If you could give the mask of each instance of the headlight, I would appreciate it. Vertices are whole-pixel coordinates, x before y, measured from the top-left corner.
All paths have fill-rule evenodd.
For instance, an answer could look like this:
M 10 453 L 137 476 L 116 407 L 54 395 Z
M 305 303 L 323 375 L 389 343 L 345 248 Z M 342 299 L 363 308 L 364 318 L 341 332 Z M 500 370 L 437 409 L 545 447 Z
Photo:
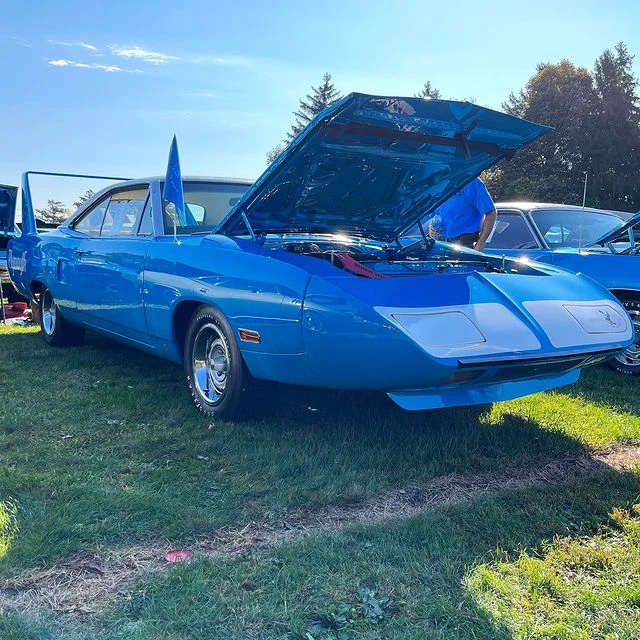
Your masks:
M 552 345 L 557 348 L 591 345 L 615 341 L 622 343 L 632 337 L 633 330 L 627 315 L 622 307 L 608 300 L 595 300 L 591 302 L 579 303 L 572 301 L 557 301 L 540 300 L 523 302 L 523 305 L 544 330 Z
M 623 333 L 627 328 L 627 323 L 624 317 L 620 314 L 610 305 L 564 305 L 565 309 L 570 313 L 587 333 L 591 334 L 614 333 Z
M 453 347 L 483 343 L 487 340 L 473 322 L 463 313 L 459 311 L 426 314 L 390 314 L 404 329 L 409 335 L 426 348 L 439 347 Z
M 498 303 L 478 303 L 440 308 L 375 307 L 376 311 L 393 323 L 430 355 L 441 358 L 462 358 L 500 353 L 523 352 L 540 349 L 540 343 L 529 327 L 503 305 Z

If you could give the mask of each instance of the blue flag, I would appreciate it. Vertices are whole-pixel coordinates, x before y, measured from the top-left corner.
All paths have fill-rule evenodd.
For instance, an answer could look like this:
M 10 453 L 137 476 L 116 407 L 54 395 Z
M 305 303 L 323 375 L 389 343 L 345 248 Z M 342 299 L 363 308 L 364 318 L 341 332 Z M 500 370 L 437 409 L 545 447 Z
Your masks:
M 175 214 L 177 226 L 185 226 L 187 222 L 184 199 L 183 186 L 180 168 L 176 136 L 174 135 L 171 145 L 163 193 L 163 199 L 165 203 L 165 207 L 170 216 Z

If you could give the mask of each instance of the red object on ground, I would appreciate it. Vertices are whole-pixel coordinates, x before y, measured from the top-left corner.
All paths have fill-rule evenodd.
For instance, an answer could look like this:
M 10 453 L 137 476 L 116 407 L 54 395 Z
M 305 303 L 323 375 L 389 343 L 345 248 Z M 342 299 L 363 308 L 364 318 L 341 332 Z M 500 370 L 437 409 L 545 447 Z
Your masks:
M 184 562 L 190 559 L 192 555 L 192 551 L 185 549 L 179 549 L 177 550 L 172 550 L 167 553 L 164 558 L 167 563 L 175 563 Z
M 8 320 L 10 318 L 23 317 L 28 308 L 28 303 L 24 302 L 13 302 L 15 303 L 5 304 L 4 309 L 5 316 Z

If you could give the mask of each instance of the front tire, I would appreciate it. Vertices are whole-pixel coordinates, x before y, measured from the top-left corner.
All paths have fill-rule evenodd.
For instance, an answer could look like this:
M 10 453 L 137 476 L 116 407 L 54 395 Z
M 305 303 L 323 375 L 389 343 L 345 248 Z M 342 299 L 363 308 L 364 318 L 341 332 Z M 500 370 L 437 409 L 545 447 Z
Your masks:
M 50 290 L 45 288 L 41 291 L 39 302 L 39 316 L 41 332 L 45 342 L 52 346 L 68 346 L 78 344 L 84 337 L 84 329 L 75 326 L 69 323 L 62 315 L 56 303 Z
M 621 302 L 627 311 L 634 329 L 634 340 L 632 344 L 616 356 L 606 362 L 607 366 L 616 371 L 624 374 L 633 376 L 640 375 L 640 300 L 634 299 Z
M 196 406 L 205 416 L 229 419 L 237 418 L 246 407 L 247 392 L 246 387 L 249 377 L 231 327 L 226 319 L 219 311 L 209 306 L 202 306 L 196 311 L 189 324 L 186 334 L 184 353 L 184 366 L 187 383 Z

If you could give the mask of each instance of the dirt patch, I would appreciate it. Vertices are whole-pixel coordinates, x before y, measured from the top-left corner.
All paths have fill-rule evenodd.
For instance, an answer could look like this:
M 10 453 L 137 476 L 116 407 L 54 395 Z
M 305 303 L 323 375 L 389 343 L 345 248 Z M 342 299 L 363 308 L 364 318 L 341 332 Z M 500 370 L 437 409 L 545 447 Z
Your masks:
M 412 516 L 439 507 L 470 501 L 482 497 L 534 487 L 567 483 L 599 473 L 608 468 L 623 471 L 640 466 L 640 444 L 612 449 L 598 454 L 562 458 L 537 467 L 518 465 L 508 466 L 496 472 L 472 475 L 452 474 L 436 478 L 424 484 L 413 484 L 352 506 L 329 507 L 314 511 L 292 510 L 278 526 L 267 523 L 252 522 L 241 528 L 228 528 L 194 541 L 189 545 L 195 557 L 229 558 L 248 553 L 262 552 L 286 542 L 327 532 L 336 532 L 350 525 L 375 523 Z M 138 581 L 166 567 L 165 556 L 170 547 L 168 543 L 164 545 L 138 547 L 79 555 L 64 563 L 45 569 L 27 571 L 0 583 L 0 614 L 11 611 L 34 612 L 43 608 L 66 613 L 85 614 L 100 611 Z
M 92 613 L 101 610 L 127 588 L 148 573 L 162 567 L 162 556 L 157 556 L 159 550 L 141 547 L 111 552 L 78 555 L 66 562 L 46 569 L 27 571 L 0 584 L 0 614 L 12 611 L 34 613 L 43 608 L 68 613 Z

